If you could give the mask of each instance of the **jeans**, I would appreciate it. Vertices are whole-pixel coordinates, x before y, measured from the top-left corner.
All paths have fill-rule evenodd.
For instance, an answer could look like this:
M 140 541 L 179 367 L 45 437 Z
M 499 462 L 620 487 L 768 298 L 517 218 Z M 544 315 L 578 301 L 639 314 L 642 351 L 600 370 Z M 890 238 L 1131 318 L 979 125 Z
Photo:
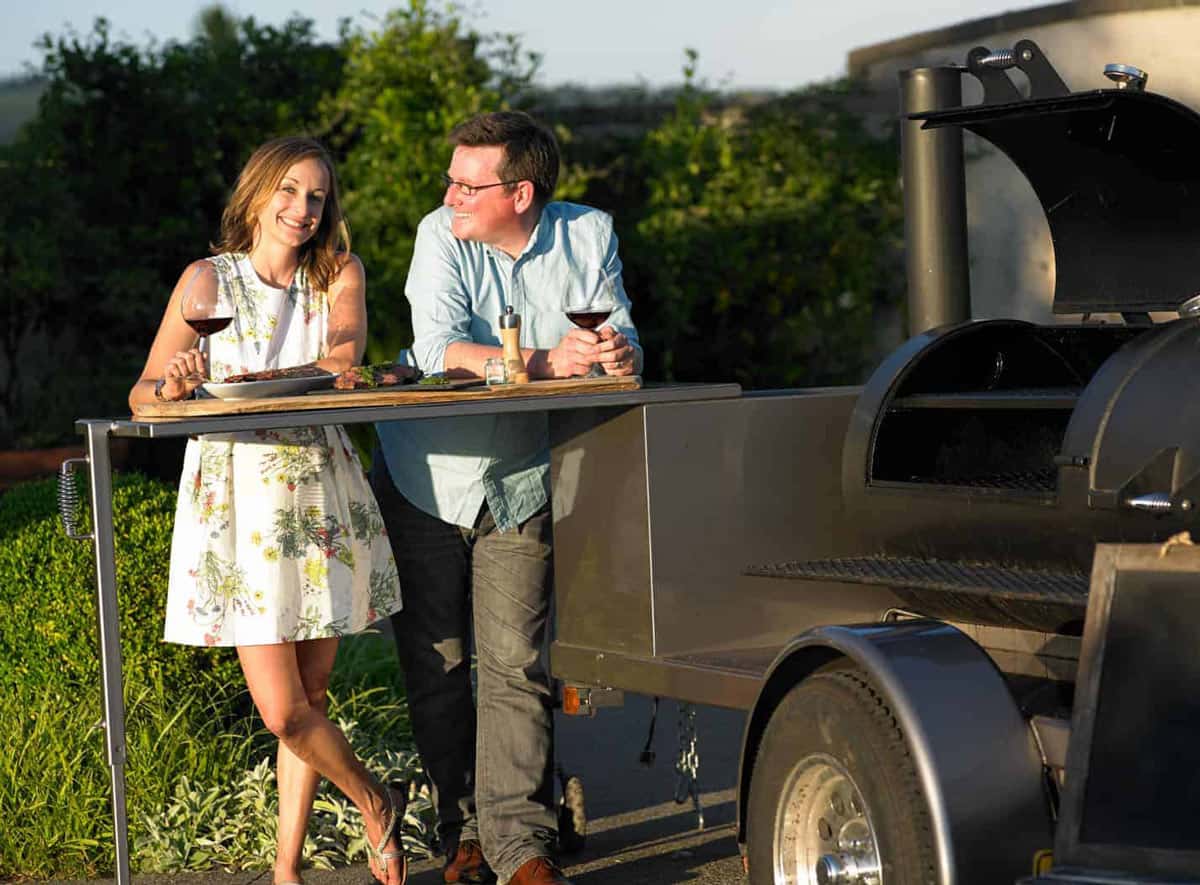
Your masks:
M 479 839 L 486 859 L 504 883 L 530 858 L 553 854 L 556 818 L 553 808 L 551 688 L 543 649 L 551 583 L 551 521 L 548 505 L 512 532 L 499 532 L 485 504 L 473 529 L 449 524 L 413 506 L 395 489 L 381 452 L 375 452 L 370 480 L 387 527 L 399 574 L 404 608 L 390 619 L 404 676 L 415 741 L 432 783 L 442 844 L 455 845 L 459 839 Z M 470 676 L 472 626 L 476 653 L 478 704 L 473 703 Z

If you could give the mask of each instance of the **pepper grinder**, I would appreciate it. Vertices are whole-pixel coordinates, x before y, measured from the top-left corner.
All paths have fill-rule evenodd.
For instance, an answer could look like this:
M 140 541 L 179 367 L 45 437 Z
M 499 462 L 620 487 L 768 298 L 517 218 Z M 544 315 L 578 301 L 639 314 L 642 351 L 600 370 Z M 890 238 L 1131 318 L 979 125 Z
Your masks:
M 512 306 L 508 306 L 499 319 L 500 334 L 506 371 L 509 383 L 528 383 L 530 378 L 521 353 L 519 341 L 520 337 L 521 317 L 513 311 Z

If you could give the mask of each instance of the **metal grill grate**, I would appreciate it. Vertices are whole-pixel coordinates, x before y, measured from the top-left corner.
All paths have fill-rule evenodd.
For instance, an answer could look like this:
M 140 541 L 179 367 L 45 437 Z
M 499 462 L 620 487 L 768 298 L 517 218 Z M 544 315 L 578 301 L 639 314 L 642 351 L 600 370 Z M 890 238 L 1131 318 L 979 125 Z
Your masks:
M 979 488 L 1032 491 L 1054 493 L 1057 488 L 1057 472 L 1053 467 L 1043 470 L 999 473 L 979 476 L 956 477 L 952 476 L 940 476 L 936 477 L 912 476 L 909 480 L 914 483 Z
M 1067 573 L 930 559 L 875 556 L 790 562 L 751 566 L 744 571 L 745 575 L 806 580 L 833 580 L 926 590 L 931 590 L 1086 607 L 1089 579 L 1085 573 Z

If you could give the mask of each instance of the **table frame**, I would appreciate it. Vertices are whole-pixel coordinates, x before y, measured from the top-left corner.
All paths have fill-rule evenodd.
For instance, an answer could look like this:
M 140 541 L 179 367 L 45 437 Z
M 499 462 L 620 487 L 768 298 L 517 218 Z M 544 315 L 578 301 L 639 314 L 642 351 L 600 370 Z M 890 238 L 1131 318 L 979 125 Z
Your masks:
M 469 401 L 379 406 L 360 406 L 267 413 L 173 419 L 80 419 L 75 428 L 86 438 L 93 530 L 91 537 L 94 550 L 106 751 L 110 768 L 117 885 L 131 884 L 125 789 L 125 717 L 116 578 L 112 492 L 111 438 L 118 437 L 157 439 L 211 433 L 285 428 L 294 426 L 369 423 L 382 421 L 513 413 L 538 412 L 554 413 L 566 410 L 609 408 L 614 413 L 649 404 L 736 398 L 743 392 L 738 384 L 693 384 L 685 385 L 651 385 L 636 390 L 549 396 L 522 396 L 516 388 L 511 397 Z

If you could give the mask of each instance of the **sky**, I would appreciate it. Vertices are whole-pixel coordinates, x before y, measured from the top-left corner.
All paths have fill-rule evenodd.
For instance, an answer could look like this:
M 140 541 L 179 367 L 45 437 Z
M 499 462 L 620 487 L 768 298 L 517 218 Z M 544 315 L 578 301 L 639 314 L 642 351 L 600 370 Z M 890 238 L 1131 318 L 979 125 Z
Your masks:
M 481 32 L 511 32 L 520 35 L 522 47 L 543 55 L 539 81 L 547 86 L 570 82 L 592 86 L 642 83 L 656 87 L 680 82 L 685 46 L 699 51 L 699 75 L 713 86 L 788 89 L 845 74 L 846 54 L 852 49 L 988 15 L 1041 5 L 1023 0 L 926 0 L 904 3 L 887 0 L 583 0 L 460 0 L 474 29 Z M 88 32 L 97 14 L 108 18 L 113 33 L 137 45 L 189 38 L 197 15 L 209 0 L 2 0 L 10 10 L 0 34 L 0 76 L 23 73 L 25 63 L 41 63 L 33 42 L 43 33 Z M 319 36 L 333 40 L 343 16 L 366 26 L 407 0 L 225 0 L 224 6 L 239 17 L 254 16 L 259 23 L 280 24 L 295 12 L 313 20 Z

